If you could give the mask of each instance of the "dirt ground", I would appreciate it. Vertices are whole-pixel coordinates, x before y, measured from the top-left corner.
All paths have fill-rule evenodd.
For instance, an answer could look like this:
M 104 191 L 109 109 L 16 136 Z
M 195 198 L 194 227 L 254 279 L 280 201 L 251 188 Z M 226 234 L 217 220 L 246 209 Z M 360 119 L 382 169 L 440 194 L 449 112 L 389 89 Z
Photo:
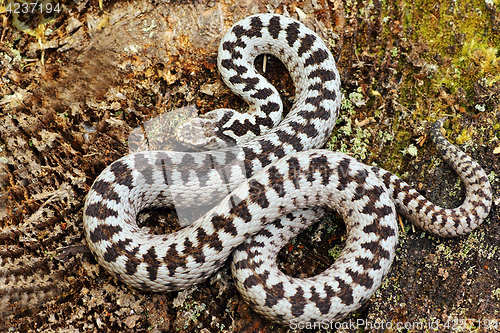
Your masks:
M 285 13 L 304 22 L 327 42 L 338 62 L 344 96 L 340 121 L 325 149 L 347 152 L 368 164 L 375 164 L 401 176 L 429 199 L 444 207 L 456 207 L 463 201 L 464 191 L 458 176 L 438 157 L 427 136 L 431 122 L 447 115 L 446 137 L 478 161 L 487 173 L 494 191 L 492 212 L 483 224 L 468 236 L 455 239 L 440 239 L 411 226 L 402 218 L 396 259 L 384 284 L 366 304 L 334 328 L 320 327 L 321 332 L 433 332 L 437 324 L 443 332 L 500 332 L 500 224 L 498 217 L 500 178 L 500 2 L 446 0 L 439 2 L 393 0 L 373 1 L 306 0 L 302 1 L 102 1 L 93 0 L 57 1 L 60 10 L 44 25 L 31 24 L 31 30 L 20 31 L 6 0 L 0 2 L 0 332 L 81 332 L 85 331 L 182 332 L 288 332 L 292 328 L 273 324 L 257 316 L 237 293 L 227 265 L 206 282 L 179 293 L 147 293 L 131 288 L 107 275 L 90 253 L 83 235 L 82 214 L 85 197 L 94 180 L 107 165 L 130 152 L 133 141 L 129 136 L 147 121 L 181 107 L 204 113 L 219 107 L 245 109 L 245 104 L 222 83 L 216 65 L 218 43 L 223 33 L 237 20 L 258 12 Z M 311 276 L 327 268 L 341 248 L 345 227 L 333 214 L 281 250 L 280 265 L 285 272 L 294 276 Z M 283 65 L 272 57 L 267 59 L 266 76 L 278 89 L 288 110 L 293 103 L 294 87 Z M 140 224 L 162 233 L 175 223 L 176 211 L 166 209 L 143 212 Z M 42 18 L 18 16 L 16 20 L 41 23 Z M 263 56 L 255 64 L 262 72 Z

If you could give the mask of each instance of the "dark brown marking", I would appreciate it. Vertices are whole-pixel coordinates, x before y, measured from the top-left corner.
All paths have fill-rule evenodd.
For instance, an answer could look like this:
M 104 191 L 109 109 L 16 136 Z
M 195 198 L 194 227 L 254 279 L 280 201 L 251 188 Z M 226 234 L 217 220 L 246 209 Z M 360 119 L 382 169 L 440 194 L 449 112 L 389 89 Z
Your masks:
M 251 97 L 262 100 L 264 100 L 266 99 L 273 94 L 273 90 L 269 88 L 263 88 L 256 91 L 256 92 L 251 95 Z
M 209 235 L 201 228 L 200 227 L 197 231 L 197 239 L 199 244 L 199 249 L 201 250 L 205 244 L 208 244 L 208 246 L 216 251 L 222 251 L 222 241 L 221 241 L 216 233 Z
M 178 170 L 180 172 L 182 183 L 187 183 L 189 179 L 190 173 L 192 169 L 196 164 L 196 162 L 193 155 L 188 153 L 189 154 L 183 154 Z
M 300 164 L 297 158 L 293 157 L 287 160 L 288 167 L 289 165 L 288 172 L 288 177 L 293 183 L 295 188 L 299 190 L 299 182 Z
M 382 240 L 386 240 L 390 237 L 392 237 L 396 235 L 396 233 L 394 229 L 388 226 L 384 226 L 379 223 L 373 223 L 368 225 L 367 225 L 363 228 L 363 232 L 368 233 L 374 233 L 379 236 Z
M 253 203 L 257 203 L 261 208 L 265 208 L 269 207 L 269 202 L 266 195 L 266 187 L 258 182 L 257 180 L 252 179 L 249 183 L 249 201 Z
M 205 262 L 206 261 L 206 257 L 203 252 L 204 251 L 196 251 L 193 253 L 190 254 L 194 257 L 195 262 L 199 263 L 200 264 Z M 214 263 L 214 265 L 218 265 L 216 264 Z
M 100 194 L 102 198 L 107 200 L 114 201 L 118 203 L 121 199 L 118 193 L 114 190 L 114 186 L 108 182 L 100 179 L 97 179 L 92 186 L 92 190 L 93 190 L 99 194 Z
M 242 54 L 237 50 L 239 49 L 243 49 L 247 46 L 245 42 L 241 39 L 237 39 L 236 41 L 232 42 L 228 41 L 224 42 L 222 46 L 223 50 L 229 51 L 231 55 L 231 59 L 238 59 L 242 58 Z
M 160 262 L 158 261 L 156 253 L 155 248 L 154 246 L 151 246 L 148 250 L 143 256 L 144 262 L 147 263 L 147 268 L 149 280 L 154 281 L 157 279 L 157 273 Z
M 275 285 L 274 285 L 270 288 L 266 288 L 267 290 L 266 296 L 265 305 L 269 307 L 272 307 L 278 303 L 284 296 L 284 292 L 283 283 L 281 282 Z M 266 280 L 267 280 L 267 276 L 265 276 L 266 279 L 262 280 L 263 284 L 265 285 Z M 261 276 L 263 275 L 262 273 Z
M 374 282 L 372 278 L 366 273 L 358 273 L 358 272 L 347 269 L 345 273 L 349 274 L 353 281 L 355 283 L 359 285 L 363 286 L 368 289 L 372 287 Z
M 304 308 L 306 304 L 306 300 L 304 296 L 304 292 L 302 288 L 301 287 L 297 287 L 296 292 L 291 298 L 290 296 L 290 301 L 292 305 L 291 310 L 293 316 L 297 317 L 301 316 L 304 312 Z
M 161 165 L 162 174 L 164 179 L 164 183 L 167 185 L 169 185 L 167 170 L 166 165 L 166 160 L 163 158 L 157 160 L 157 165 L 159 161 Z M 168 164 L 171 165 L 171 164 L 172 163 Z
M 388 260 L 390 259 L 390 252 L 389 252 L 383 248 L 382 247 L 379 242 L 375 241 L 365 243 L 361 244 L 361 247 L 369 251 L 373 254 L 375 258 L 380 257 L 381 257 Z
M 350 285 L 338 277 L 335 277 L 335 280 L 338 284 L 338 288 L 341 290 L 337 293 L 337 297 L 341 298 L 342 303 L 346 305 L 347 306 L 352 305 L 354 302 L 353 295 L 353 291 Z
M 104 202 L 96 202 L 98 203 L 93 203 L 88 205 L 85 211 L 85 214 L 89 217 L 94 217 L 103 220 L 111 216 L 114 217 L 118 217 L 118 212 L 104 204 Z
M 247 68 L 247 67 L 241 65 L 237 65 L 230 59 L 225 59 L 221 61 L 221 66 L 229 70 L 234 70 L 240 76 L 246 73 L 248 69 Z
M 251 123 L 249 119 L 245 119 L 243 123 L 239 120 L 235 120 L 230 127 L 224 126 L 227 122 L 231 120 L 232 116 L 231 114 L 226 114 L 218 121 L 217 126 L 218 129 L 216 135 L 220 138 L 226 142 L 232 142 L 236 143 L 235 139 L 228 136 L 223 132 L 229 129 L 236 135 L 240 137 L 250 132 L 257 136 L 261 135 L 260 125 L 270 128 L 274 125 L 270 118 L 266 117 L 255 117 L 255 124 Z
M 125 267 L 125 271 L 127 275 L 134 275 L 137 271 L 137 266 L 141 263 L 139 259 L 134 256 L 139 252 L 139 247 L 135 247 L 130 253 L 128 253 L 126 262 Z
M 284 197 L 286 193 L 283 184 L 284 180 L 283 176 L 275 166 L 271 166 L 268 170 L 269 183 L 279 197 Z
M 253 275 L 248 276 L 243 283 L 244 287 L 247 289 L 249 289 L 253 287 L 254 286 L 259 284 L 259 281 L 256 275 L 255 274 L 251 274 Z
M 334 71 L 332 70 L 324 69 L 321 68 L 314 70 L 309 74 L 309 78 L 312 79 L 318 77 L 321 79 L 321 82 L 324 82 L 336 80 L 336 75 Z
M 261 111 L 265 113 L 267 115 L 271 114 L 271 113 L 280 111 L 281 109 L 280 105 L 274 102 L 271 102 L 271 101 L 266 104 L 263 104 L 261 107 Z
M 153 169 L 151 165 L 149 164 L 149 160 L 145 158 L 142 154 L 136 154 L 134 158 L 134 165 L 136 170 L 144 177 L 147 184 L 151 185 L 154 183 L 153 174 Z
M 341 191 L 345 190 L 348 185 L 352 182 L 352 178 L 350 175 L 350 159 L 345 158 L 341 160 L 339 164 L 338 163 L 337 171 L 339 182 L 337 186 L 337 190 Z
M 115 182 L 121 185 L 123 185 L 131 189 L 134 187 L 133 182 L 132 170 L 130 170 L 128 166 L 120 160 L 117 161 L 113 163 L 112 163 L 109 170 L 112 172 L 115 177 Z
M 377 190 L 378 187 L 375 186 L 373 190 L 364 190 L 365 196 L 369 196 L 370 200 L 362 209 L 362 213 L 369 215 L 374 214 L 379 219 L 391 214 L 394 212 L 392 207 L 385 205 L 381 207 L 376 207 L 375 203 L 377 202 L 383 190 Z
M 317 157 L 313 157 L 309 165 L 309 169 L 307 175 L 307 180 L 312 183 L 315 179 L 314 174 L 319 171 L 322 181 L 321 183 L 325 186 L 329 184 L 329 179 L 332 173 L 332 171 L 328 164 L 328 160 L 326 156 L 321 156 Z
M 379 260 L 372 260 L 365 258 L 362 257 L 358 257 L 355 259 L 358 264 L 363 267 L 364 270 L 373 269 L 373 270 L 377 270 L 381 269 L 381 267 L 378 261 Z
M 237 230 L 234 225 L 232 216 L 226 218 L 220 215 L 216 215 L 212 217 L 211 222 L 215 230 L 223 230 L 234 237 L 237 236 Z
M 290 47 L 293 47 L 294 44 L 298 38 L 300 25 L 299 24 L 298 22 L 294 22 L 290 24 L 289 24 L 286 29 L 286 39 Z
M 284 142 L 289 144 L 292 145 L 295 151 L 299 151 L 303 150 L 304 147 L 300 140 L 297 136 L 290 134 L 288 132 L 279 129 L 274 132 L 278 137 L 281 142 Z
M 299 123 L 293 121 L 289 121 L 289 126 L 293 127 L 291 128 L 299 129 L 300 133 L 306 134 L 309 138 L 314 138 L 320 135 L 319 134 L 319 133 L 314 125 L 309 123 L 309 124 L 305 126 Z
M 242 149 L 244 153 L 245 157 L 244 159 L 245 173 L 246 178 L 250 178 L 252 176 L 253 172 L 253 167 L 251 161 L 255 160 L 257 157 L 257 155 L 253 149 L 243 146 Z
M 176 250 L 176 246 L 175 244 L 171 244 L 168 250 L 164 259 L 164 262 L 167 267 L 168 270 L 170 275 L 174 275 L 176 270 L 178 267 L 185 268 L 187 263 L 187 260 L 185 256 L 180 253 Z M 203 229 L 198 229 L 201 230 Z
M 311 294 L 311 301 L 314 302 L 322 314 L 326 314 L 330 311 L 331 301 L 335 294 L 334 290 L 328 285 L 325 285 L 325 289 L 326 295 L 325 297 L 321 297 L 319 293 L 317 293 L 315 288 L 312 286 L 310 290 Z
M 238 75 L 235 75 L 230 78 L 229 79 L 230 82 L 236 85 L 237 84 L 244 84 L 245 86 L 242 91 L 247 91 L 254 90 L 256 85 L 258 84 L 260 80 L 256 77 L 244 78 Z
M 183 244 L 185 249 L 184 250 L 185 253 L 188 253 L 193 251 L 193 243 L 187 238 L 185 239 Z
M 94 243 L 96 243 L 103 240 L 107 241 L 111 239 L 114 235 L 122 231 L 123 230 L 121 226 L 116 226 L 103 224 L 99 224 L 90 234 L 89 239 Z
M 263 28 L 262 22 L 259 17 L 252 17 L 250 24 L 250 28 L 246 29 L 240 25 L 236 25 L 232 28 L 232 32 L 238 37 L 239 40 L 242 36 L 245 36 L 251 38 L 258 37 L 262 37 L 262 32 L 261 34 L 262 26 Z
M 301 57 L 306 52 L 310 50 L 316 39 L 316 38 L 314 35 L 310 34 L 306 34 L 300 41 L 300 46 L 297 52 L 298 52 L 298 56 Z
M 316 110 L 312 111 L 300 110 L 297 114 L 306 120 L 317 119 L 327 120 L 331 118 L 331 113 L 323 107 L 315 105 Z M 307 123 L 309 124 L 305 126 L 314 126 L 313 124 Z M 303 127 L 302 131 L 306 130 Z
M 317 65 L 322 63 L 327 59 L 329 58 L 329 54 L 326 50 L 320 49 L 311 54 L 306 60 L 304 66 L 305 64 L 305 67 L 312 65 Z
M 103 256 L 105 261 L 108 262 L 115 262 L 117 257 L 126 253 L 124 247 L 131 243 L 131 239 L 127 239 L 125 240 L 121 240 L 106 249 L 106 251 Z
M 281 30 L 280 17 L 278 16 L 273 16 L 270 20 L 269 22 L 268 31 L 272 38 L 277 39 Z

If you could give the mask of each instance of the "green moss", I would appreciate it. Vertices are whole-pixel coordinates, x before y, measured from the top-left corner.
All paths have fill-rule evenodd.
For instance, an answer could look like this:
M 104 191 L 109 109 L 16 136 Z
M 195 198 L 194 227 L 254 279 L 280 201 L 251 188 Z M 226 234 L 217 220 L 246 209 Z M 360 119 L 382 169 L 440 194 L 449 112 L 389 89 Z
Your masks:
M 347 99 L 344 91 L 342 95 L 341 108 L 342 111 L 339 116 L 337 123 L 342 125 L 336 128 L 335 131 L 327 145 L 327 149 L 344 153 L 348 153 L 361 160 L 365 160 L 371 155 L 370 146 L 371 131 L 353 125 L 351 117 L 355 114 L 355 106 L 362 107 L 365 103 L 364 96 L 360 92 L 360 88 L 355 92 L 351 92 Z
M 498 174 L 493 171 L 491 171 L 490 174 L 487 175 L 487 177 L 491 184 L 493 184 L 497 182 L 498 180 Z
M 485 80 L 485 85 L 489 87 L 500 81 L 500 55 L 498 45 L 500 45 L 500 35 L 491 31 L 490 11 L 486 7 L 484 1 L 451 1 L 438 4 L 422 0 L 409 3 L 406 7 L 404 24 L 405 28 L 415 29 L 414 42 L 427 44 L 429 51 L 421 57 L 431 64 L 436 62 L 435 58 L 441 58 L 436 75 L 433 74 L 431 82 L 425 82 L 432 91 L 444 87 L 453 94 L 457 93 L 459 89 L 463 89 L 468 97 L 472 96 L 475 81 Z
M 328 250 L 328 254 L 335 259 L 335 260 L 339 258 L 341 253 L 343 249 L 343 246 L 341 245 L 337 245 Z
M 401 151 L 403 155 L 407 155 L 407 154 L 411 156 L 416 157 L 418 153 L 418 151 L 417 147 L 412 144 L 410 144 L 410 145 Z
M 460 134 L 456 139 L 456 143 L 460 145 L 465 143 L 471 140 L 471 135 L 467 129 L 463 129 Z
M 402 74 L 402 80 L 397 91 L 395 113 L 391 126 L 395 135 L 394 140 L 383 147 L 380 155 L 388 154 L 383 165 L 395 172 L 403 166 L 400 152 L 415 152 L 412 140 L 416 133 L 425 133 L 426 129 L 415 129 L 414 124 L 427 124 L 444 115 L 451 116 L 449 124 L 459 124 L 453 119 L 467 113 L 495 112 L 495 102 L 493 98 L 482 100 L 477 97 L 479 85 L 489 90 L 500 83 L 500 34 L 492 32 L 491 21 L 492 10 L 488 9 L 483 1 L 447 1 L 439 3 L 418 0 L 404 3 L 401 9 L 403 31 L 395 37 L 391 20 L 381 20 L 384 24 L 383 33 L 389 48 L 378 48 L 384 55 L 388 52 L 397 63 L 396 71 Z M 451 132 L 459 134 L 456 143 L 461 144 L 469 142 L 476 133 L 468 131 L 459 125 L 455 125 Z M 381 11 L 383 17 L 386 10 L 384 5 Z M 392 39 L 399 39 L 399 45 L 395 43 Z M 496 130 L 500 129 L 497 123 Z

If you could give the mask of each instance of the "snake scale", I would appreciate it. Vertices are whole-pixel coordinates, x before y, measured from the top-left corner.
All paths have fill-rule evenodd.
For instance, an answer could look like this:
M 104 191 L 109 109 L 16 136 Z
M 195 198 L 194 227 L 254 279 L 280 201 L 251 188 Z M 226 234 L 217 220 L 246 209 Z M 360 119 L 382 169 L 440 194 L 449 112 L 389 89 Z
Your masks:
M 367 166 L 344 154 L 319 149 L 326 142 L 336 122 L 341 98 L 339 74 L 329 49 L 316 34 L 294 19 L 272 14 L 258 14 L 244 19 L 233 26 L 221 40 L 218 56 L 218 67 L 226 84 L 250 104 L 250 113 L 245 117 L 232 110 L 219 110 L 196 125 L 205 130 L 206 143 L 219 141 L 229 143 L 216 150 L 195 152 L 148 151 L 127 155 L 108 166 L 95 181 L 88 194 L 84 209 L 84 226 L 87 242 L 97 261 L 110 273 L 130 286 L 151 291 L 171 291 L 184 289 L 205 280 L 221 267 L 232 253 L 232 274 L 243 297 L 258 313 L 275 322 L 338 320 L 363 304 L 381 284 L 393 261 L 398 234 L 396 211 L 427 232 L 446 237 L 462 236 L 477 227 L 488 215 L 491 204 L 491 188 L 484 171 L 478 164 L 447 141 L 440 132 L 443 119 L 436 121 L 431 130 L 432 138 L 442 156 L 458 173 L 466 187 L 466 199 L 459 208 L 444 209 L 431 203 L 398 177 L 377 167 Z M 319 275 L 305 279 L 290 278 L 277 269 L 275 258 L 280 248 L 299 232 L 325 215 L 322 206 L 338 211 L 346 223 L 348 236 L 342 253 L 330 268 Z M 184 209 L 210 203 L 215 206 L 192 224 L 168 235 L 153 235 L 136 224 L 137 213 L 146 208 L 164 206 Z M 295 101 L 289 113 L 281 120 L 282 106 L 278 93 L 254 68 L 254 58 L 262 53 L 274 55 L 285 64 L 296 87 Z

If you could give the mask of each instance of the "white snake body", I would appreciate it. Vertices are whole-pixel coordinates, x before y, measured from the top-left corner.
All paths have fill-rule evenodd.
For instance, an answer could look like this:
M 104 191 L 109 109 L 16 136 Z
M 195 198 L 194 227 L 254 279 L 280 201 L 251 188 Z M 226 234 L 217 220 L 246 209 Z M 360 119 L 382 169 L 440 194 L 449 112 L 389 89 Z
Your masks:
M 98 261 L 107 271 L 131 286 L 149 291 L 170 291 L 183 289 L 205 280 L 224 264 L 233 252 L 232 271 L 237 286 L 244 298 L 262 315 L 276 322 L 338 320 L 364 303 L 381 284 L 393 261 L 397 239 L 396 210 L 425 230 L 446 237 L 469 233 L 485 219 L 491 206 L 491 189 L 484 172 L 478 164 L 449 143 L 439 132 L 442 121 L 436 122 L 431 133 L 444 159 L 453 166 L 466 185 L 466 200 L 459 208 L 443 209 L 431 203 L 400 179 L 385 170 L 367 166 L 344 154 L 314 149 L 322 146 L 328 138 L 337 118 L 341 98 L 339 77 L 332 55 L 318 36 L 299 22 L 279 15 L 259 14 L 236 23 L 221 41 L 218 62 L 224 82 L 251 104 L 251 116 L 241 116 L 233 110 L 221 110 L 203 120 L 209 146 L 214 142 L 223 147 L 225 141 L 230 147 L 208 152 L 190 153 L 155 151 L 130 154 L 113 163 L 97 178 L 89 192 L 84 209 L 84 226 L 88 245 Z M 348 236 L 343 253 L 327 271 L 308 279 L 294 279 L 279 272 L 274 261 L 278 250 L 300 231 L 323 216 L 322 205 L 339 211 L 347 224 Z M 183 209 L 198 205 L 215 205 L 214 207 L 191 225 L 169 235 L 153 235 L 137 226 L 136 215 L 147 207 L 168 206 Z M 254 70 L 253 61 L 261 52 L 275 55 L 287 66 L 296 87 L 295 103 L 286 117 L 280 122 L 282 108 L 277 91 Z

